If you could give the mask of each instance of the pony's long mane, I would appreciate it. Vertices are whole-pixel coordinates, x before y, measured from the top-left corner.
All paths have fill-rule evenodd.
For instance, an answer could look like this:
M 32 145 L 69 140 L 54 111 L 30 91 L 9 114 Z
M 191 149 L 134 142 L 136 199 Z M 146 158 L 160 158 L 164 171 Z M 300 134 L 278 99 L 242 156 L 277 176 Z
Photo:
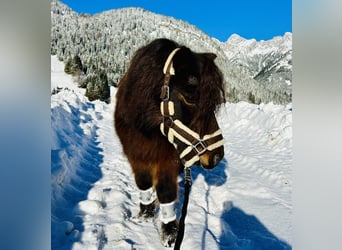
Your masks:
M 202 121 L 201 129 L 198 132 L 202 135 L 202 131 L 208 129 L 209 124 L 211 120 L 210 115 L 215 113 L 220 105 L 225 102 L 225 95 L 224 86 L 223 75 L 212 59 L 208 60 L 203 60 L 201 67 L 201 71 L 199 87 L 199 95 L 195 117 L 194 122 L 198 121 Z M 205 55 L 206 57 L 211 55 Z
M 136 128 L 147 131 L 154 127 L 159 126 L 160 122 L 160 112 L 159 108 L 160 98 L 159 99 L 161 85 L 164 75 L 162 70 L 165 61 L 171 51 L 179 45 L 167 39 L 160 39 L 154 41 L 146 46 L 139 49 L 134 55 L 126 73 L 120 82 L 118 88 L 118 96 L 126 100 L 127 107 L 123 107 L 126 112 L 125 119 L 126 124 L 132 125 Z M 135 112 L 130 114 L 128 111 Z M 121 84 L 125 84 L 125 86 L 120 86 Z M 121 106 L 116 108 L 120 110 Z

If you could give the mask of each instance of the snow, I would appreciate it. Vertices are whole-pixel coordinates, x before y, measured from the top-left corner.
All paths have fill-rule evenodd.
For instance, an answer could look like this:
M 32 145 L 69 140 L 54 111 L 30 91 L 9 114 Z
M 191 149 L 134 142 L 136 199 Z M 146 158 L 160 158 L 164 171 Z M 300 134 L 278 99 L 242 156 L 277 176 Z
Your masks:
M 185 234 L 181 249 L 291 249 L 292 241 L 292 227 L 291 223 L 292 205 L 291 199 L 292 183 L 292 105 L 283 106 L 270 103 L 257 105 L 240 102 L 235 104 L 226 103 L 217 114 L 218 121 L 225 137 L 225 157 L 217 167 L 209 171 L 196 167 L 191 168 L 193 181 L 185 225 Z M 51 61 L 51 90 L 60 86 L 60 92 L 51 96 L 51 129 L 52 143 L 51 147 L 52 249 L 164 249 L 159 240 L 157 219 L 153 222 L 137 222 L 131 219 L 138 211 L 138 190 L 135 184 L 131 169 L 124 155 L 113 126 L 113 117 L 116 89 L 111 87 L 112 103 L 108 104 L 99 101 L 89 102 L 84 95 L 84 89 L 79 89 L 71 76 L 64 74 L 64 65 L 53 55 Z M 179 178 L 179 200 L 176 204 L 178 220 L 180 216 L 184 188 L 182 174 Z

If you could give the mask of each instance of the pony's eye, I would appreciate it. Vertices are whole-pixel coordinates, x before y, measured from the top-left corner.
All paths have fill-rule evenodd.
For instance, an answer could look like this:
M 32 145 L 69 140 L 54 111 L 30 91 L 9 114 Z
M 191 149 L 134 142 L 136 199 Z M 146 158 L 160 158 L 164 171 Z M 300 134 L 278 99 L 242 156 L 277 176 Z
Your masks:
M 197 100 L 196 99 L 194 96 L 189 95 L 184 98 L 188 101 L 188 102 L 193 103 Z

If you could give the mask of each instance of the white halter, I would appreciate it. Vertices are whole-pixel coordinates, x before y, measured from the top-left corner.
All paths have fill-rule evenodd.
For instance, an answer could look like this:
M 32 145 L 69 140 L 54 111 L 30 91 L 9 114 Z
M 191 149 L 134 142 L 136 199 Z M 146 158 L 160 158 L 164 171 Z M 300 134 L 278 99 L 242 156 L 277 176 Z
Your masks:
M 177 119 L 172 119 L 175 114 L 174 103 L 169 98 L 169 85 L 170 75 L 175 75 L 175 71 L 173 67 L 172 59 L 176 53 L 181 48 L 176 48 L 171 52 L 166 61 L 162 72 L 165 74 L 164 84 L 162 88 L 162 92 L 161 97 L 162 101 L 160 107 L 161 113 L 164 119 L 160 125 L 160 129 L 163 135 L 167 137 L 169 142 L 175 147 L 183 164 L 186 168 L 191 166 L 199 160 L 199 156 L 206 152 L 207 150 L 211 151 L 224 145 L 224 140 L 220 129 L 209 135 L 204 135 L 202 139 L 199 134 L 192 130 Z

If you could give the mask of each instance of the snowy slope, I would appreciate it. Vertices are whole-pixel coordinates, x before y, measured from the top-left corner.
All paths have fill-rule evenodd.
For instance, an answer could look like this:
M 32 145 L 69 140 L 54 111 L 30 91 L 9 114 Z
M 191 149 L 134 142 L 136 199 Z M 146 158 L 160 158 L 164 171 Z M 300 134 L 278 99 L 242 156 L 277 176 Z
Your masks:
M 292 209 L 291 197 L 292 181 L 292 110 L 291 105 L 283 106 L 268 104 L 254 105 L 243 102 L 235 104 L 227 103 L 218 114 L 218 119 L 225 138 L 225 158 L 214 170 L 206 171 L 198 167 L 193 167 L 193 182 L 185 228 L 185 233 L 182 249 L 291 249 L 292 239 L 291 215 Z M 52 144 L 51 148 L 52 232 L 52 249 L 164 249 L 160 244 L 157 230 L 153 223 L 136 223 L 130 219 L 138 212 L 138 193 L 131 171 L 113 127 L 114 102 L 108 105 L 100 101 L 89 102 L 84 95 L 84 89 L 79 89 L 70 76 L 63 72 L 63 63 L 51 56 L 51 89 L 62 88 L 60 92 L 51 96 L 51 128 Z M 182 175 L 179 179 L 179 196 L 180 200 L 177 204 L 179 218 L 183 192 Z M 115 89 L 111 88 L 112 94 L 114 100 Z

